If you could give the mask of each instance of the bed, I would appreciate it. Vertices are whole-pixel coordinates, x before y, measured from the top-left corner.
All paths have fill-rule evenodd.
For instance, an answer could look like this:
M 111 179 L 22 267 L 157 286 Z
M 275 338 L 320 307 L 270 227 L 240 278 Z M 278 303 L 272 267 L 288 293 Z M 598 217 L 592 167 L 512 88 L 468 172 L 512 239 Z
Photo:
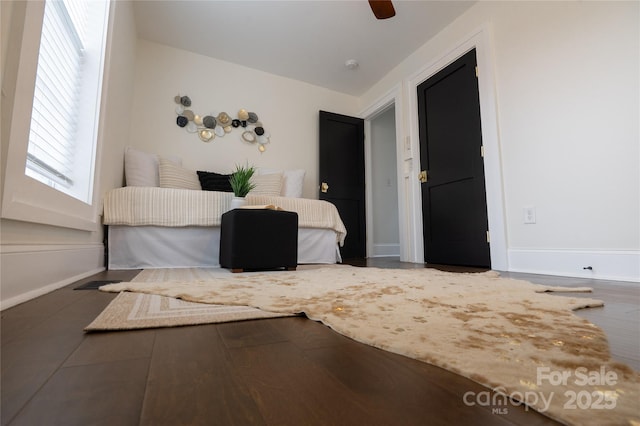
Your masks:
M 135 174 L 127 164 L 127 154 L 125 160 L 125 171 L 128 186 L 111 190 L 105 195 L 103 222 L 106 228 L 107 269 L 143 269 L 164 268 L 219 267 L 219 251 L 221 215 L 230 209 L 233 192 L 196 189 L 195 184 L 179 183 L 186 179 L 192 179 L 196 172 L 160 161 L 158 176 L 160 184 L 156 186 L 154 181 L 128 179 Z M 246 196 L 247 205 L 273 206 L 298 213 L 299 226 L 298 237 L 298 263 L 341 263 L 340 248 L 346 236 L 346 229 L 334 205 L 325 201 L 288 196 L 287 190 L 279 188 L 275 191 L 257 191 Z M 271 182 L 275 173 L 265 173 Z M 160 179 L 169 175 L 173 176 L 174 180 Z

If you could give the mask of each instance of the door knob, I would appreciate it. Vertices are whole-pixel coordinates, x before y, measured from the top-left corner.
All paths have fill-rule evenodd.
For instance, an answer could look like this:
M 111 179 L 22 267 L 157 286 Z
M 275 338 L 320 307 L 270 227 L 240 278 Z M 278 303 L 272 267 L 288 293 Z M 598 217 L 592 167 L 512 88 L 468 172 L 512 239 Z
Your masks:
M 321 185 L 321 192 L 326 193 L 328 192 L 329 186 L 326 182 L 322 182 Z

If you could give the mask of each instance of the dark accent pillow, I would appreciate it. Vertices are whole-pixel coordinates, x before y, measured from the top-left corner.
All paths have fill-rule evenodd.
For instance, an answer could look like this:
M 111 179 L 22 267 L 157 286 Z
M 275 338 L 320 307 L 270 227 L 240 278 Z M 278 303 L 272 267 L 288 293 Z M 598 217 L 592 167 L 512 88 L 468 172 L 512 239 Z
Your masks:
M 212 172 L 202 171 L 197 171 L 198 176 L 202 189 L 208 191 L 233 192 L 229 179 L 232 176 L 229 174 L 221 174 Z

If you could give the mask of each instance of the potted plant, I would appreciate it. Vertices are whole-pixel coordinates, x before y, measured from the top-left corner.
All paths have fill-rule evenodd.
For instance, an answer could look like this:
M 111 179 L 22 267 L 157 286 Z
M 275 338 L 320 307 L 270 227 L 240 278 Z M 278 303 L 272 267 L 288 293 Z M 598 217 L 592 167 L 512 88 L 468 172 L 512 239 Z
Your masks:
M 250 181 L 255 172 L 255 168 L 252 166 L 244 166 L 236 165 L 236 169 L 232 174 L 229 180 L 232 189 L 234 193 L 234 199 L 232 200 L 231 209 L 236 208 L 246 204 L 245 196 L 256 186 Z

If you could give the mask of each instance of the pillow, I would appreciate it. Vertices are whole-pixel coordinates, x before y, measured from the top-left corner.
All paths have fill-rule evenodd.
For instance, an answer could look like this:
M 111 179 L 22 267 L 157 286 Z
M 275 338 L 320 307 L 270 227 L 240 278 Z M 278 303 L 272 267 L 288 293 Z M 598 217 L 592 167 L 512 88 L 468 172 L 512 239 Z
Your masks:
M 259 175 L 263 175 L 282 172 L 283 176 L 282 186 L 280 196 L 292 198 L 302 198 L 303 184 L 306 171 L 302 169 L 286 170 L 282 171 L 273 169 L 260 168 L 256 171 Z
M 250 191 L 250 194 L 259 195 L 276 196 L 280 196 L 282 187 L 283 177 L 283 173 L 274 173 L 270 174 L 254 174 L 251 179 L 251 183 L 255 185 L 255 188 Z
M 231 174 L 221 174 L 213 172 L 201 171 L 197 171 L 197 173 L 202 189 L 208 191 L 233 192 L 229 179 L 231 176 Z
M 297 169 L 295 170 L 288 170 L 284 171 L 283 187 L 281 192 L 283 197 L 298 198 L 302 198 L 304 179 L 306 172 L 302 169 Z
M 125 180 L 127 186 L 138 186 L 157 187 L 160 185 L 158 155 L 140 151 L 131 147 L 127 147 L 124 154 Z M 181 158 L 172 157 L 168 159 L 177 165 L 181 165 Z
M 155 187 L 159 186 L 158 157 L 154 154 L 150 154 L 127 147 L 125 150 L 125 178 L 127 186 L 142 186 Z
M 176 165 L 172 162 L 163 158 L 159 158 L 159 175 L 160 187 L 165 188 L 172 188 L 198 190 L 202 189 L 197 175 L 195 171 L 189 170 Z

